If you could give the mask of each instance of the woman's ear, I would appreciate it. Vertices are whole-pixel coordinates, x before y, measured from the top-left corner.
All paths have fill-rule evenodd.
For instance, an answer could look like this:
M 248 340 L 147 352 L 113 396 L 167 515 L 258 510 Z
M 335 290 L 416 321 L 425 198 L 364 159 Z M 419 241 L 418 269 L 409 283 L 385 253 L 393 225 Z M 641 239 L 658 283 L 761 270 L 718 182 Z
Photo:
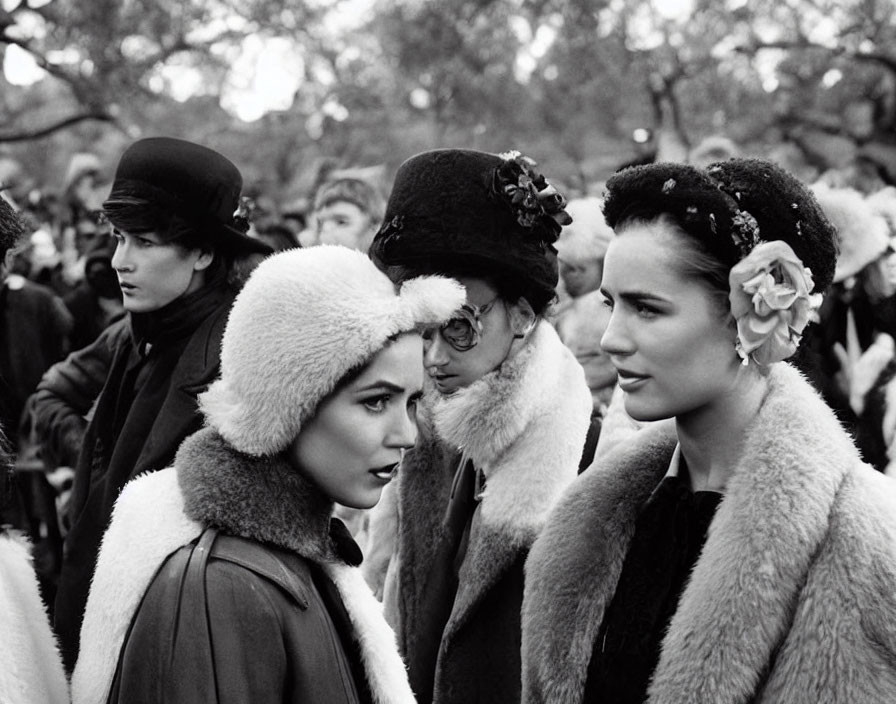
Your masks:
M 208 268 L 208 267 L 212 262 L 214 258 L 214 252 L 210 250 L 206 250 L 202 249 L 199 256 L 194 264 L 194 271 L 202 271 Z
M 537 317 L 531 305 L 526 298 L 520 297 L 516 302 L 509 306 L 510 320 L 510 326 L 514 333 L 514 337 L 518 339 L 526 336 L 535 326 Z

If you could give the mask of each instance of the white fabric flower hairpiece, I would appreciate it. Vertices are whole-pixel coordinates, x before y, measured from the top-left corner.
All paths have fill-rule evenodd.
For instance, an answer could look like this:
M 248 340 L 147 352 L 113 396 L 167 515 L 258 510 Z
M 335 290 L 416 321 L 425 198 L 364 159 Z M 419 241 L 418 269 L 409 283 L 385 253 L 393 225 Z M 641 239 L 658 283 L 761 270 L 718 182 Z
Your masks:
M 811 294 L 814 284 L 811 271 L 802 262 L 787 243 L 777 240 L 757 244 L 748 255 L 732 268 L 729 274 L 730 306 L 737 325 L 736 351 L 746 366 L 751 359 L 762 367 L 786 359 L 796 351 L 806 325 L 817 320 L 817 312 L 822 300 L 822 294 Z

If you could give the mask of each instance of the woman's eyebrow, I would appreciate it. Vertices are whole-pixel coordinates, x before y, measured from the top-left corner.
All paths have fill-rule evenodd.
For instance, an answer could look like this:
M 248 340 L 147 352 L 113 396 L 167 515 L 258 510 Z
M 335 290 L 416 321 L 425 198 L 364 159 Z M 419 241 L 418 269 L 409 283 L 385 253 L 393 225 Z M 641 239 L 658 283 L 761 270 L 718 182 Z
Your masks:
M 620 299 L 644 301 L 645 300 L 663 302 L 667 301 L 668 299 L 662 296 L 650 292 L 634 289 L 636 290 L 624 291 L 619 294 Z
M 377 380 L 357 389 L 358 392 L 362 392 L 377 389 L 377 390 L 382 389 L 388 390 L 396 393 L 400 393 L 404 391 L 404 387 L 385 380 Z
M 625 300 L 631 301 L 635 300 L 640 301 L 649 300 L 647 301 L 668 302 L 667 298 L 651 292 L 634 289 L 632 290 L 625 290 L 617 294 L 618 298 Z M 611 301 L 615 299 L 606 289 L 600 288 L 599 290 L 601 294 Z

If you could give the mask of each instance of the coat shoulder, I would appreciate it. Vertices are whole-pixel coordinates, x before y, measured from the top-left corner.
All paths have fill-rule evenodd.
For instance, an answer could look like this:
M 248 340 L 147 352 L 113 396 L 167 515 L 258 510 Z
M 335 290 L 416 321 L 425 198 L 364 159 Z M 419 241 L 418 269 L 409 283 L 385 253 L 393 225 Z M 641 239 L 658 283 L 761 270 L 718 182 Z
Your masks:
M 269 546 L 265 546 L 255 541 L 235 536 L 221 535 L 216 541 L 210 554 L 211 561 L 210 570 L 229 573 L 233 577 L 243 574 L 243 579 L 260 578 L 275 586 L 293 601 L 302 610 L 308 609 L 310 601 L 310 595 L 314 587 L 308 562 L 304 557 Z

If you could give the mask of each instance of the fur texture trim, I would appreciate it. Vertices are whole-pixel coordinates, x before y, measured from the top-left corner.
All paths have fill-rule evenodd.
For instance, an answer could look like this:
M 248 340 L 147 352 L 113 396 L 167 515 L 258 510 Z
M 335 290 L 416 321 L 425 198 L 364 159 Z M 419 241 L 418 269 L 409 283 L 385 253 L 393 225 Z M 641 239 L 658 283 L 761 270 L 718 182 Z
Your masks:
M 529 544 L 542 525 L 547 512 L 576 475 L 590 421 L 592 403 L 583 370 L 549 323 L 542 319 L 532 331 L 530 340 L 515 356 L 504 362 L 499 369 L 450 395 L 436 398 L 432 410 L 435 429 L 444 441 L 462 451 L 486 477 L 487 483 L 481 498 L 482 522 L 498 532 L 517 536 L 522 544 Z
M 435 324 L 446 320 L 466 300 L 462 285 L 443 277 L 423 277 L 405 283 L 397 295 L 393 284 L 363 253 L 343 247 L 324 245 L 278 253 L 264 260 L 254 271 L 233 304 L 223 338 L 221 357 L 221 378 L 198 398 L 206 419 L 236 450 L 255 456 L 278 454 L 297 436 L 304 422 L 347 372 L 365 363 L 395 335 L 413 330 L 418 324 Z
M 388 569 L 384 599 L 399 626 L 403 648 L 418 620 L 424 617 L 420 610 L 433 552 L 440 533 L 460 449 L 488 478 L 471 530 L 466 556 L 459 577 L 459 587 L 442 640 L 450 644 L 497 582 L 527 552 L 555 502 L 575 477 L 590 421 L 591 399 L 582 368 L 548 323 L 542 320 L 535 328 L 525 346 L 496 371 L 448 397 L 427 397 L 417 446 L 407 454 L 399 476 L 400 517 L 398 551 Z M 422 432 L 432 422 L 431 433 Z M 372 535 L 377 541 L 390 539 Z
M 40 597 L 29 545 L 24 538 L 4 533 L 0 536 L 0 629 L 4 645 L 0 650 L 0 702 L 7 704 L 63 704 L 69 701 L 68 685 L 64 673 L 60 654 L 49 624 L 47 611 Z
M 168 555 L 197 538 L 203 530 L 203 526 L 185 515 L 174 468 L 161 471 L 145 474 L 127 484 L 116 502 L 110 526 L 104 535 L 85 611 L 80 637 L 79 657 L 72 678 L 72 699 L 74 704 L 106 704 L 125 636 L 138 606 L 155 573 Z
M 376 704 L 412 704 L 416 701 L 409 684 L 405 666 L 398 653 L 395 636 L 382 614 L 382 604 L 377 601 L 364 579 L 359 569 L 336 563 L 328 563 L 323 566 L 324 570 L 337 587 L 355 631 L 372 696 Z
M 709 531 L 709 535 L 671 623 L 649 691 L 649 702 L 780 702 L 885 702 L 896 696 L 896 617 L 896 485 L 861 463 L 858 453 L 830 410 L 793 368 L 781 363 L 771 368 L 769 393 L 745 437 L 744 449 Z M 523 701 L 564 703 L 580 701 L 596 632 L 617 583 L 639 508 L 666 471 L 676 441 L 666 425 L 646 429 L 602 458 L 573 484 L 530 554 L 523 614 Z
M 196 539 L 208 524 L 230 533 L 283 547 L 321 565 L 336 585 L 358 637 L 368 682 L 377 704 L 406 704 L 414 701 L 393 634 L 383 617 L 381 608 L 358 570 L 338 561 L 328 531 L 332 503 L 323 498 L 281 458 L 251 458 L 232 449 L 213 429 L 205 429 L 185 440 L 176 458 L 176 467 L 142 476 L 127 485 L 117 501 L 111 525 L 105 535 L 88 602 L 81 637 L 81 653 L 73 678 L 74 704 L 101 704 L 106 701 L 126 632 L 145 592 L 167 555 Z
M 337 559 L 329 542 L 329 521 L 334 503 L 312 486 L 289 464 L 283 453 L 273 457 L 253 457 L 242 454 L 232 448 L 213 429 L 207 428 L 189 437 L 182 443 L 175 461 L 186 514 L 199 523 L 216 527 L 229 533 L 280 546 L 317 562 Z

